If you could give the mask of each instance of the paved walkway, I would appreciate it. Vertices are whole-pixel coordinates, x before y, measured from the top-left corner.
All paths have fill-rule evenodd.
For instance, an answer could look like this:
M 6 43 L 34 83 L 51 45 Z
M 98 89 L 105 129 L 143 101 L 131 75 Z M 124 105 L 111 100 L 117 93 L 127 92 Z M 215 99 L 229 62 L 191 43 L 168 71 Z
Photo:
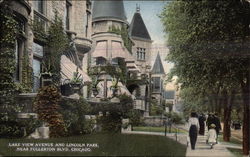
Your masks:
M 186 156 L 189 157 L 234 157 L 234 155 L 226 148 L 240 148 L 240 146 L 238 145 L 233 145 L 228 143 L 222 142 L 217 143 L 219 144 L 214 145 L 214 149 L 210 149 L 210 147 L 207 143 L 206 145 L 206 135 L 204 136 L 198 136 L 198 137 L 195 150 L 191 150 L 190 144 L 187 148 L 186 152 Z M 177 134 L 177 138 L 175 133 L 167 133 L 167 137 L 177 141 L 178 142 L 182 144 L 187 145 L 187 134 L 183 133 L 181 133 Z M 165 134 L 160 132 L 153 132 L 135 131 L 125 131 L 122 133 L 129 134 L 139 134 L 152 135 L 156 135 L 165 136 Z
M 186 156 L 189 157 L 234 157 L 234 156 L 231 152 L 226 149 L 227 145 L 225 145 L 219 142 L 218 144 L 214 145 L 214 148 L 212 149 L 209 148 L 211 147 L 207 144 L 206 143 L 206 136 L 198 136 L 197 142 L 196 144 L 196 148 L 195 150 L 191 150 L 191 146 L 190 145 L 187 147 Z

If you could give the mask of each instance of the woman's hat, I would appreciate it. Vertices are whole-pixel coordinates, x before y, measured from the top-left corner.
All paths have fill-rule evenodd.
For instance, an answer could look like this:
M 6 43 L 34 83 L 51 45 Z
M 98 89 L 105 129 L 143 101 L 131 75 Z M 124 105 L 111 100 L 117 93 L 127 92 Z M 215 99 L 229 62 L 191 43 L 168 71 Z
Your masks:
M 215 128 L 217 126 L 215 124 L 211 124 L 210 126 L 211 128 Z

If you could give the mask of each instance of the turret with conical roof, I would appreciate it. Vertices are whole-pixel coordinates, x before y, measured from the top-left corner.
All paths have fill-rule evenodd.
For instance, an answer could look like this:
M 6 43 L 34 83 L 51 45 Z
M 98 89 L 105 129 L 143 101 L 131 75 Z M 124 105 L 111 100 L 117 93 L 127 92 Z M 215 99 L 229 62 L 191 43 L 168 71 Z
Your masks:
M 138 38 L 144 39 L 147 40 L 151 40 L 151 38 L 145 25 L 140 13 L 140 9 L 137 5 L 136 11 L 131 22 L 129 30 L 129 34 L 133 39 L 133 37 Z
M 165 72 L 162 64 L 161 58 L 159 54 L 159 51 L 158 53 L 154 63 L 153 67 L 151 71 L 152 74 L 163 74 L 164 76 Z
M 110 19 L 125 21 L 127 20 L 125 12 L 124 5 L 122 0 L 95 0 L 93 6 L 93 13 L 92 17 L 93 21 L 99 20 Z
M 124 41 L 120 32 L 126 30 L 128 26 L 128 24 L 125 12 L 124 5 L 122 0 L 95 0 L 93 4 L 92 17 L 92 38 L 94 47 L 90 55 L 91 62 L 92 66 L 100 66 L 98 65 L 107 66 L 109 63 L 115 66 L 121 63 L 125 63 L 129 60 L 130 64 L 126 64 L 127 68 L 135 67 L 134 61 L 129 58 L 133 58 L 133 57 L 125 46 Z M 108 73 L 103 73 L 97 78 L 102 81 L 97 85 L 100 89 L 98 97 L 105 97 L 103 98 L 111 97 L 111 90 L 112 81 L 111 77 Z M 120 89 L 126 89 L 124 90 L 119 90 L 119 94 L 132 94 L 127 91 L 125 86 L 119 80 L 118 84 L 120 87 Z

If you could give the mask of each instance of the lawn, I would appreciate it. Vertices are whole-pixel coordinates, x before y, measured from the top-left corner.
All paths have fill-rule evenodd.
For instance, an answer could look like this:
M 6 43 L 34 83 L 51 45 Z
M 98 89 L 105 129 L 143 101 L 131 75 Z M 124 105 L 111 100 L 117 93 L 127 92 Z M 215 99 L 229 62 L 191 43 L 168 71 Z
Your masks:
M 243 155 L 242 149 L 231 148 L 227 148 L 229 151 L 237 157 L 242 157 Z M 235 138 L 231 137 L 230 140 L 230 142 L 225 142 L 228 143 L 229 143 L 237 145 L 242 145 L 242 142 L 239 140 Z M 220 140 L 218 141 L 224 142 L 223 139 L 223 135 L 220 135 L 218 139 Z
M 165 132 L 165 127 L 161 126 L 163 127 L 155 127 L 143 126 L 139 126 L 137 127 L 133 127 L 133 131 L 138 131 L 153 132 Z M 171 133 L 176 133 L 176 128 L 171 128 Z M 180 129 L 178 129 L 178 133 L 185 133 L 185 131 Z M 169 132 L 169 128 L 167 128 L 167 132 Z
M 242 142 L 239 140 L 235 138 L 231 137 L 230 140 L 231 141 L 227 143 L 230 143 L 235 144 L 242 145 Z M 219 141 L 224 142 L 223 137 L 223 135 L 220 135 L 218 138 Z
M 231 153 L 235 155 L 235 157 L 242 157 L 243 155 L 242 149 L 228 148 L 227 148 Z
M 186 150 L 186 146 L 178 143 L 168 138 L 162 136 L 144 135 L 117 134 L 110 134 L 101 133 L 97 134 L 93 134 L 89 135 L 72 137 L 64 138 L 57 138 L 44 140 L 24 139 L 0 139 L 0 155 L 7 156 L 185 156 Z M 99 144 L 97 148 L 91 148 L 91 152 L 70 152 L 65 150 L 61 152 L 56 151 L 52 152 L 46 151 L 48 152 L 28 151 L 30 152 L 25 151 L 17 152 L 15 147 L 8 147 L 9 143 L 13 144 L 18 143 L 39 143 L 39 144 L 43 143 L 48 144 L 52 143 L 53 147 L 54 147 L 56 143 L 60 143 L 64 144 L 71 143 L 87 143 L 91 144 L 95 143 Z M 50 146 L 46 148 L 51 148 Z

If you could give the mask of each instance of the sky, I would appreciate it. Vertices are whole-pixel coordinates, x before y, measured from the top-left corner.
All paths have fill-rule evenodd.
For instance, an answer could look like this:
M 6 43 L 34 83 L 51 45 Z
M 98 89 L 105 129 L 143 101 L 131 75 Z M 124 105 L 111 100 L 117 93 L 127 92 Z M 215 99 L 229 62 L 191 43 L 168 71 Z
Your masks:
M 168 49 L 165 43 L 166 43 L 166 39 L 164 37 L 165 33 L 163 31 L 163 26 L 158 15 L 161 13 L 164 6 L 168 2 L 160 1 L 128 1 L 124 0 L 124 5 L 127 17 L 127 21 L 130 23 L 136 10 L 136 5 L 140 5 L 140 12 L 146 26 L 150 35 L 152 40 L 154 41 L 153 43 L 151 53 L 152 51 L 152 58 L 151 65 L 153 65 L 156 56 L 159 51 L 163 64 L 166 73 L 168 73 L 170 69 L 173 65 L 172 64 L 165 61 L 166 56 L 168 52 Z

